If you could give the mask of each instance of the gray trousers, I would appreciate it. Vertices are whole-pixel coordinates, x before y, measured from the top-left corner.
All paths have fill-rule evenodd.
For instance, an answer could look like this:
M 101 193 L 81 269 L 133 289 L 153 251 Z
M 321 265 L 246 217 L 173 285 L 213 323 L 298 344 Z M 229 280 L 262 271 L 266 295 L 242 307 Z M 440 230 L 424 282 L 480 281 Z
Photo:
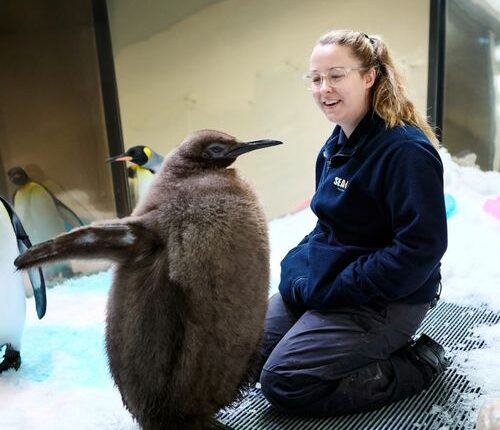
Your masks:
M 420 363 L 406 346 L 408 341 L 415 333 L 429 309 L 429 304 L 374 303 L 367 305 L 343 307 L 327 312 L 321 311 L 293 309 L 284 302 L 279 293 L 270 298 L 262 347 L 262 352 L 266 360 L 260 376 L 261 387 L 265 396 L 274 407 L 286 413 L 304 416 L 335 416 L 371 410 L 420 392 L 432 382 L 432 370 Z

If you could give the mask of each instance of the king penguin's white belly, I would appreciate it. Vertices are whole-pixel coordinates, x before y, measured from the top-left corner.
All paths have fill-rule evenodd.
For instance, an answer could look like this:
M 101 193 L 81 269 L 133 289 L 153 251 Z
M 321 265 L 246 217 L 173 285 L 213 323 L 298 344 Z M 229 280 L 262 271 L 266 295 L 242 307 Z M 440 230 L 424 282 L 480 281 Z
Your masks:
M 36 244 L 52 238 L 65 231 L 64 222 L 50 194 L 42 187 L 35 183 L 29 183 L 18 190 L 16 194 L 14 204 L 16 212 L 20 219 L 32 243 Z
M 21 338 L 24 326 L 26 309 L 26 304 L 22 276 L 20 272 L 15 272 L 15 267 L 13 263 L 18 254 L 17 242 L 10 218 L 3 204 L 0 203 L 0 313 L 0 345 L 10 343 L 15 350 L 20 351 L 21 343 Z
M 138 166 L 137 172 L 138 190 L 138 197 L 137 201 L 140 201 L 146 194 L 150 186 L 150 185 L 154 178 L 154 174 L 148 170 Z

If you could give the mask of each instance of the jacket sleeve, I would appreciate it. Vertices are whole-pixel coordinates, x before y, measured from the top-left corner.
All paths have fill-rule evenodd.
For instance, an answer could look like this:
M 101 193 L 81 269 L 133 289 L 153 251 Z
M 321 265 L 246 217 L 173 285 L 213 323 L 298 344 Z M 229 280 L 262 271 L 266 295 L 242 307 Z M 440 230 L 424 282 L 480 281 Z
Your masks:
M 365 303 L 374 297 L 382 297 L 387 300 L 397 300 L 413 293 L 426 282 L 438 265 L 447 247 L 447 230 L 443 188 L 443 170 L 441 161 L 437 152 L 430 144 L 403 143 L 394 152 L 388 163 L 385 177 L 381 179 L 381 196 L 393 233 L 392 242 L 387 246 L 367 255 L 363 255 L 345 267 L 328 287 L 311 291 L 305 290 L 300 291 L 301 298 L 307 306 L 317 309 L 325 309 L 336 305 Z
M 303 304 L 300 298 L 297 294 L 296 279 L 302 280 L 306 278 L 306 274 L 309 269 L 307 254 L 307 245 L 309 238 L 323 231 L 319 219 L 313 230 L 308 234 L 293 248 L 288 252 L 281 262 L 279 291 L 285 301 L 290 304 L 301 305 Z M 323 174 L 326 160 L 324 154 L 326 143 L 320 151 L 316 159 L 315 176 L 315 184 L 316 190 Z
M 307 272 L 309 268 L 307 253 L 309 238 L 322 231 L 321 225 L 318 221 L 314 229 L 307 235 L 293 248 L 286 255 L 281 262 L 280 284 L 278 288 L 284 301 L 290 304 L 299 305 L 303 305 L 302 300 L 298 294 L 297 284 L 307 278 Z

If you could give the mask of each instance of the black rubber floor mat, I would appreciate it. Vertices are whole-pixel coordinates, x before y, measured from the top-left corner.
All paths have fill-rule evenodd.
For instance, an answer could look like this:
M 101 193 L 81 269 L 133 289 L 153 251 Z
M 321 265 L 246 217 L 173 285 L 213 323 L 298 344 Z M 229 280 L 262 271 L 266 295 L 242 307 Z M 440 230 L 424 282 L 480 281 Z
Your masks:
M 277 412 L 270 407 L 258 388 L 253 389 L 244 399 L 233 408 L 219 412 L 218 419 L 236 430 L 408 430 L 470 430 L 474 428 L 474 412 L 472 400 L 480 395 L 481 388 L 471 384 L 455 361 L 435 382 L 429 389 L 419 395 L 393 404 L 372 412 L 335 418 L 307 419 L 286 416 Z M 458 351 L 468 351 L 483 347 L 483 342 L 477 337 L 472 335 L 472 330 L 479 325 L 494 325 L 500 321 L 500 314 L 495 313 L 485 307 L 465 307 L 451 303 L 441 302 L 427 316 L 419 331 L 426 333 L 445 346 L 452 359 Z

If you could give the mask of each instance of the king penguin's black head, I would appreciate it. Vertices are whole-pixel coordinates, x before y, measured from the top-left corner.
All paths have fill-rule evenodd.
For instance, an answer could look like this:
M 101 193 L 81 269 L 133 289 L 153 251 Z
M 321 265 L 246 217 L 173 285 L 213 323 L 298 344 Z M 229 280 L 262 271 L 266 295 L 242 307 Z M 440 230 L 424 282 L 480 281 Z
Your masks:
M 8 176 L 12 183 L 18 186 L 21 186 L 26 184 L 30 179 L 25 170 L 20 167 L 14 167 L 10 169 L 9 169 L 7 173 Z
M 227 167 L 233 163 L 238 156 L 254 150 L 277 145 L 282 144 L 281 141 L 267 139 L 245 142 L 239 141 L 235 138 L 225 133 L 214 130 L 201 130 L 192 134 L 183 142 L 179 148 L 180 155 L 185 158 L 193 162 L 199 163 L 202 167 L 209 168 L 222 168 Z
M 150 148 L 142 145 L 138 145 L 130 148 L 124 153 L 117 156 L 108 158 L 107 162 L 125 161 L 129 161 L 141 166 L 145 165 L 148 161 L 151 156 L 152 152 Z

